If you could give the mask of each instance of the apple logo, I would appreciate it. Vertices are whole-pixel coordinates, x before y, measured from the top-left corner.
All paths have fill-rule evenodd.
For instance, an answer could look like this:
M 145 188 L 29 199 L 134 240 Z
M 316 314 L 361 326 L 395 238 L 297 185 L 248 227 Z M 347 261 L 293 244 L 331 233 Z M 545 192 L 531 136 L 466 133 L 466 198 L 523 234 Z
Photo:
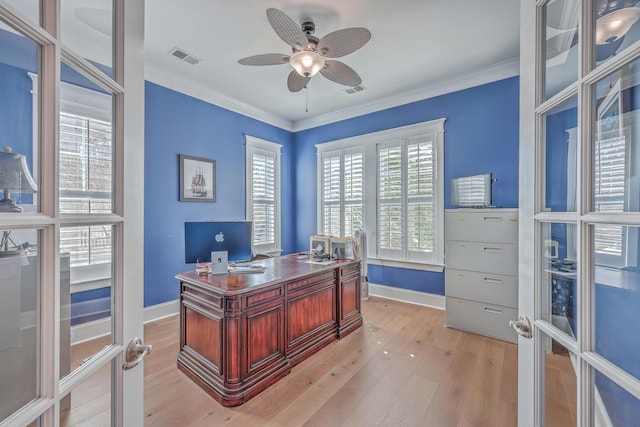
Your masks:
M 216 242 L 218 242 L 220 243 L 224 241 L 224 236 L 222 232 L 221 232 L 217 234 L 216 233 L 215 238 Z

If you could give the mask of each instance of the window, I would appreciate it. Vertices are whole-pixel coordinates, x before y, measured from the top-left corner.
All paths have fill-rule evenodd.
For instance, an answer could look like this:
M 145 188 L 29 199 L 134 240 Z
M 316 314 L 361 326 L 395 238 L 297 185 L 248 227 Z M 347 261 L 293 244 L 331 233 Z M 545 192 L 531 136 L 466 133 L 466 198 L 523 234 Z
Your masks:
M 280 225 L 280 159 L 281 145 L 249 136 L 246 137 L 246 218 L 253 222 L 253 249 L 255 253 L 279 254 L 281 250 Z
M 625 212 L 625 179 L 628 173 L 627 168 L 627 151 L 624 136 L 621 137 L 594 142 L 594 200 L 596 212 Z M 613 256 L 619 258 L 623 253 L 623 227 L 619 225 L 608 224 L 596 227 L 594 237 L 596 254 Z
M 317 145 L 318 153 L 318 195 L 318 233 L 336 236 L 352 236 L 357 229 L 364 228 L 368 233 L 368 251 L 371 263 L 431 270 L 434 264 L 440 272 L 444 261 L 443 235 L 444 197 L 442 160 L 444 137 L 444 119 L 433 121 Z
M 112 96 L 103 92 L 61 82 L 60 87 L 59 174 L 59 206 L 60 214 L 108 214 L 113 212 L 112 199 L 113 152 L 112 145 Z M 77 268 L 111 263 L 112 236 L 110 224 L 89 226 L 63 227 L 60 231 L 60 251 L 70 253 L 70 266 L 74 268 L 74 277 L 79 273 Z M 38 82 L 37 76 L 31 75 L 32 80 L 34 103 L 37 98 Z M 109 267 L 102 265 L 99 269 L 107 271 Z M 100 278 L 107 273 L 100 273 Z
M 434 213 L 434 161 L 432 140 L 430 136 L 420 136 L 379 145 L 378 154 L 378 243 L 378 252 L 383 258 L 419 262 L 434 261 L 433 257 L 427 258 L 426 254 L 435 254 Z
M 362 148 L 343 150 L 323 154 L 322 193 L 322 234 L 337 236 L 353 236 L 355 231 L 363 227 L 364 193 L 364 157 Z

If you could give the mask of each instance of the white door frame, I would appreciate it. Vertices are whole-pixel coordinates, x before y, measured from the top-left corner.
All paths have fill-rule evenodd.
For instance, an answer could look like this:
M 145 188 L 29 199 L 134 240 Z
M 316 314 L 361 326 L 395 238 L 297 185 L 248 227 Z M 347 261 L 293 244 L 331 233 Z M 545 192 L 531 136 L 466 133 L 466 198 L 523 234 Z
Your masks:
M 591 230 L 592 225 L 598 223 L 640 226 L 639 212 L 626 212 L 623 217 L 618 213 L 590 213 L 592 193 L 590 182 L 593 172 L 590 156 L 593 127 L 593 88 L 596 82 L 622 66 L 637 59 L 640 49 L 640 42 L 636 42 L 628 49 L 592 70 L 590 64 L 594 62 L 593 51 L 589 46 L 579 45 L 578 81 L 542 104 L 543 64 L 537 63 L 538 58 L 543 58 L 543 48 L 536 42 L 545 20 L 540 15 L 546 0 L 520 0 L 520 111 L 519 188 L 520 192 L 519 283 L 519 312 L 530 319 L 533 326 L 533 340 L 519 337 L 518 362 L 518 426 L 544 425 L 544 417 L 541 410 L 544 403 L 544 353 L 543 338 L 548 337 L 555 339 L 576 356 L 577 426 L 606 424 L 606 417 L 599 417 L 598 389 L 594 382 L 593 368 L 640 400 L 640 381 L 595 352 L 593 315 L 595 302 L 593 269 L 594 263 Z M 577 328 L 579 332 L 576 342 L 565 336 L 541 318 L 542 292 L 540 249 L 543 243 L 542 222 L 572 223 L 576 225 L 576 245 L 578 252 L 577 279 Z M 544 135 L 542 107 L 547 111 L 573 95 L 578 99 L 576 212 L 545 212 L 543 194 L 545 170 L 541 155 L 544 145 Z M 579 22 L 581 43 L 596 32 L 591 0 L 581 0 Z
M 61 0 L 41 0 L 41 26 L 36 25 L 5 1 L 0 0 L 0 17 L 41 45 L 39 94 L 40 98 L 39 131 L 39 214 L 5 215 L 0 218 L 0 228 L 23 227 L 41 230 L 39 251 L 40 255 L 40 337 L 39 396 L 0 425 L 26 425 L 39 418 L 42 426 L 58 426 L 60 417 L 60 399 L 105 365 L 110 364 L 112 378 L 111 425 L 143 425 L 144 415 L 143 380 L 143 363 L 125 372 L 122 367 L 125 362 L 124 352 L 132 338 L 143 336 L 143 282 L 144 173 L 144 0 L 113 0 L 114 28 L 114 79 L 104 76 L 89 62 L 71 52 L 64 52 L 59 32 Z M 114 214 L 60 217 L 58 208 L 57 161 L 60 64 L 63 58 L 69 64 L 82 71 L 114 94 L 114 167 Z M 60 280 L 59 231 L 61 226 L 97 223 L 113 225 L 114 267 L 112 285 L 112 344 L 85 363 L 63 381 L 59 381 L 60 341 Z

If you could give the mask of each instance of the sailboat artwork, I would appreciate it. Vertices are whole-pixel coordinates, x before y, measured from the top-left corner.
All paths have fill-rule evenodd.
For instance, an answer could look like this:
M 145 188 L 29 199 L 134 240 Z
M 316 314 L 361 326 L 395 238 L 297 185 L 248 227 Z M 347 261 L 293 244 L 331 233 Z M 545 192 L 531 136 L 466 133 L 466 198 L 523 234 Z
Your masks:
M 215 202 L 215 177 L 216 161 L 212 159 L 201 158 L 180 154 L 180 201 Z
M 192 195 L 195 197 L 206 197 L 207 195 L 206 185 L 206 181 L 205 177 L 201 168 L 198 168 L 195 175 L 192 177 L 191 188 Z

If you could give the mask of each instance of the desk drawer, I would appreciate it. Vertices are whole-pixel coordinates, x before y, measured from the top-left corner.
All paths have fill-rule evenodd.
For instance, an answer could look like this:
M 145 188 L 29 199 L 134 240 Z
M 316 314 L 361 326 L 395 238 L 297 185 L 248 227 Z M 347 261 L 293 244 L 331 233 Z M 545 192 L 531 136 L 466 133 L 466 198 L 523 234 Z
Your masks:
M 517 275 L 518 255 L 518 247 L 516 244 L 494 243 L 446 241 L 445 264 L 447 268 L 455 268 L 473 271 L 486 272 L 492 272 L 497 274 L 510 275 Z
M 452 297 L 446 297 L 445 326 L 451 327 L 515 343 L 517 342 L 517 336 L 514 330 L 509 327 L 509 320 L 513 320 L 517 318 L 518 313 L 517 309 L 513 308 L 473 301 Z
M 517 210 L 506 211 L 494 210 L 489 211 L 475 210 L 473 212 L 452 210 L 446 212 L 445 231 L 445 236 L 447 240 L 512 243 L 513 244 L 518 243 L 518 214 Z
M 450 296 L 490 303 L 510 307 L 517 307 L 518 299 L 518 283 L 517 276 L 512 276 L 461 270 L 450 268 L 446 268 L 445 272 L 446 294 Z

